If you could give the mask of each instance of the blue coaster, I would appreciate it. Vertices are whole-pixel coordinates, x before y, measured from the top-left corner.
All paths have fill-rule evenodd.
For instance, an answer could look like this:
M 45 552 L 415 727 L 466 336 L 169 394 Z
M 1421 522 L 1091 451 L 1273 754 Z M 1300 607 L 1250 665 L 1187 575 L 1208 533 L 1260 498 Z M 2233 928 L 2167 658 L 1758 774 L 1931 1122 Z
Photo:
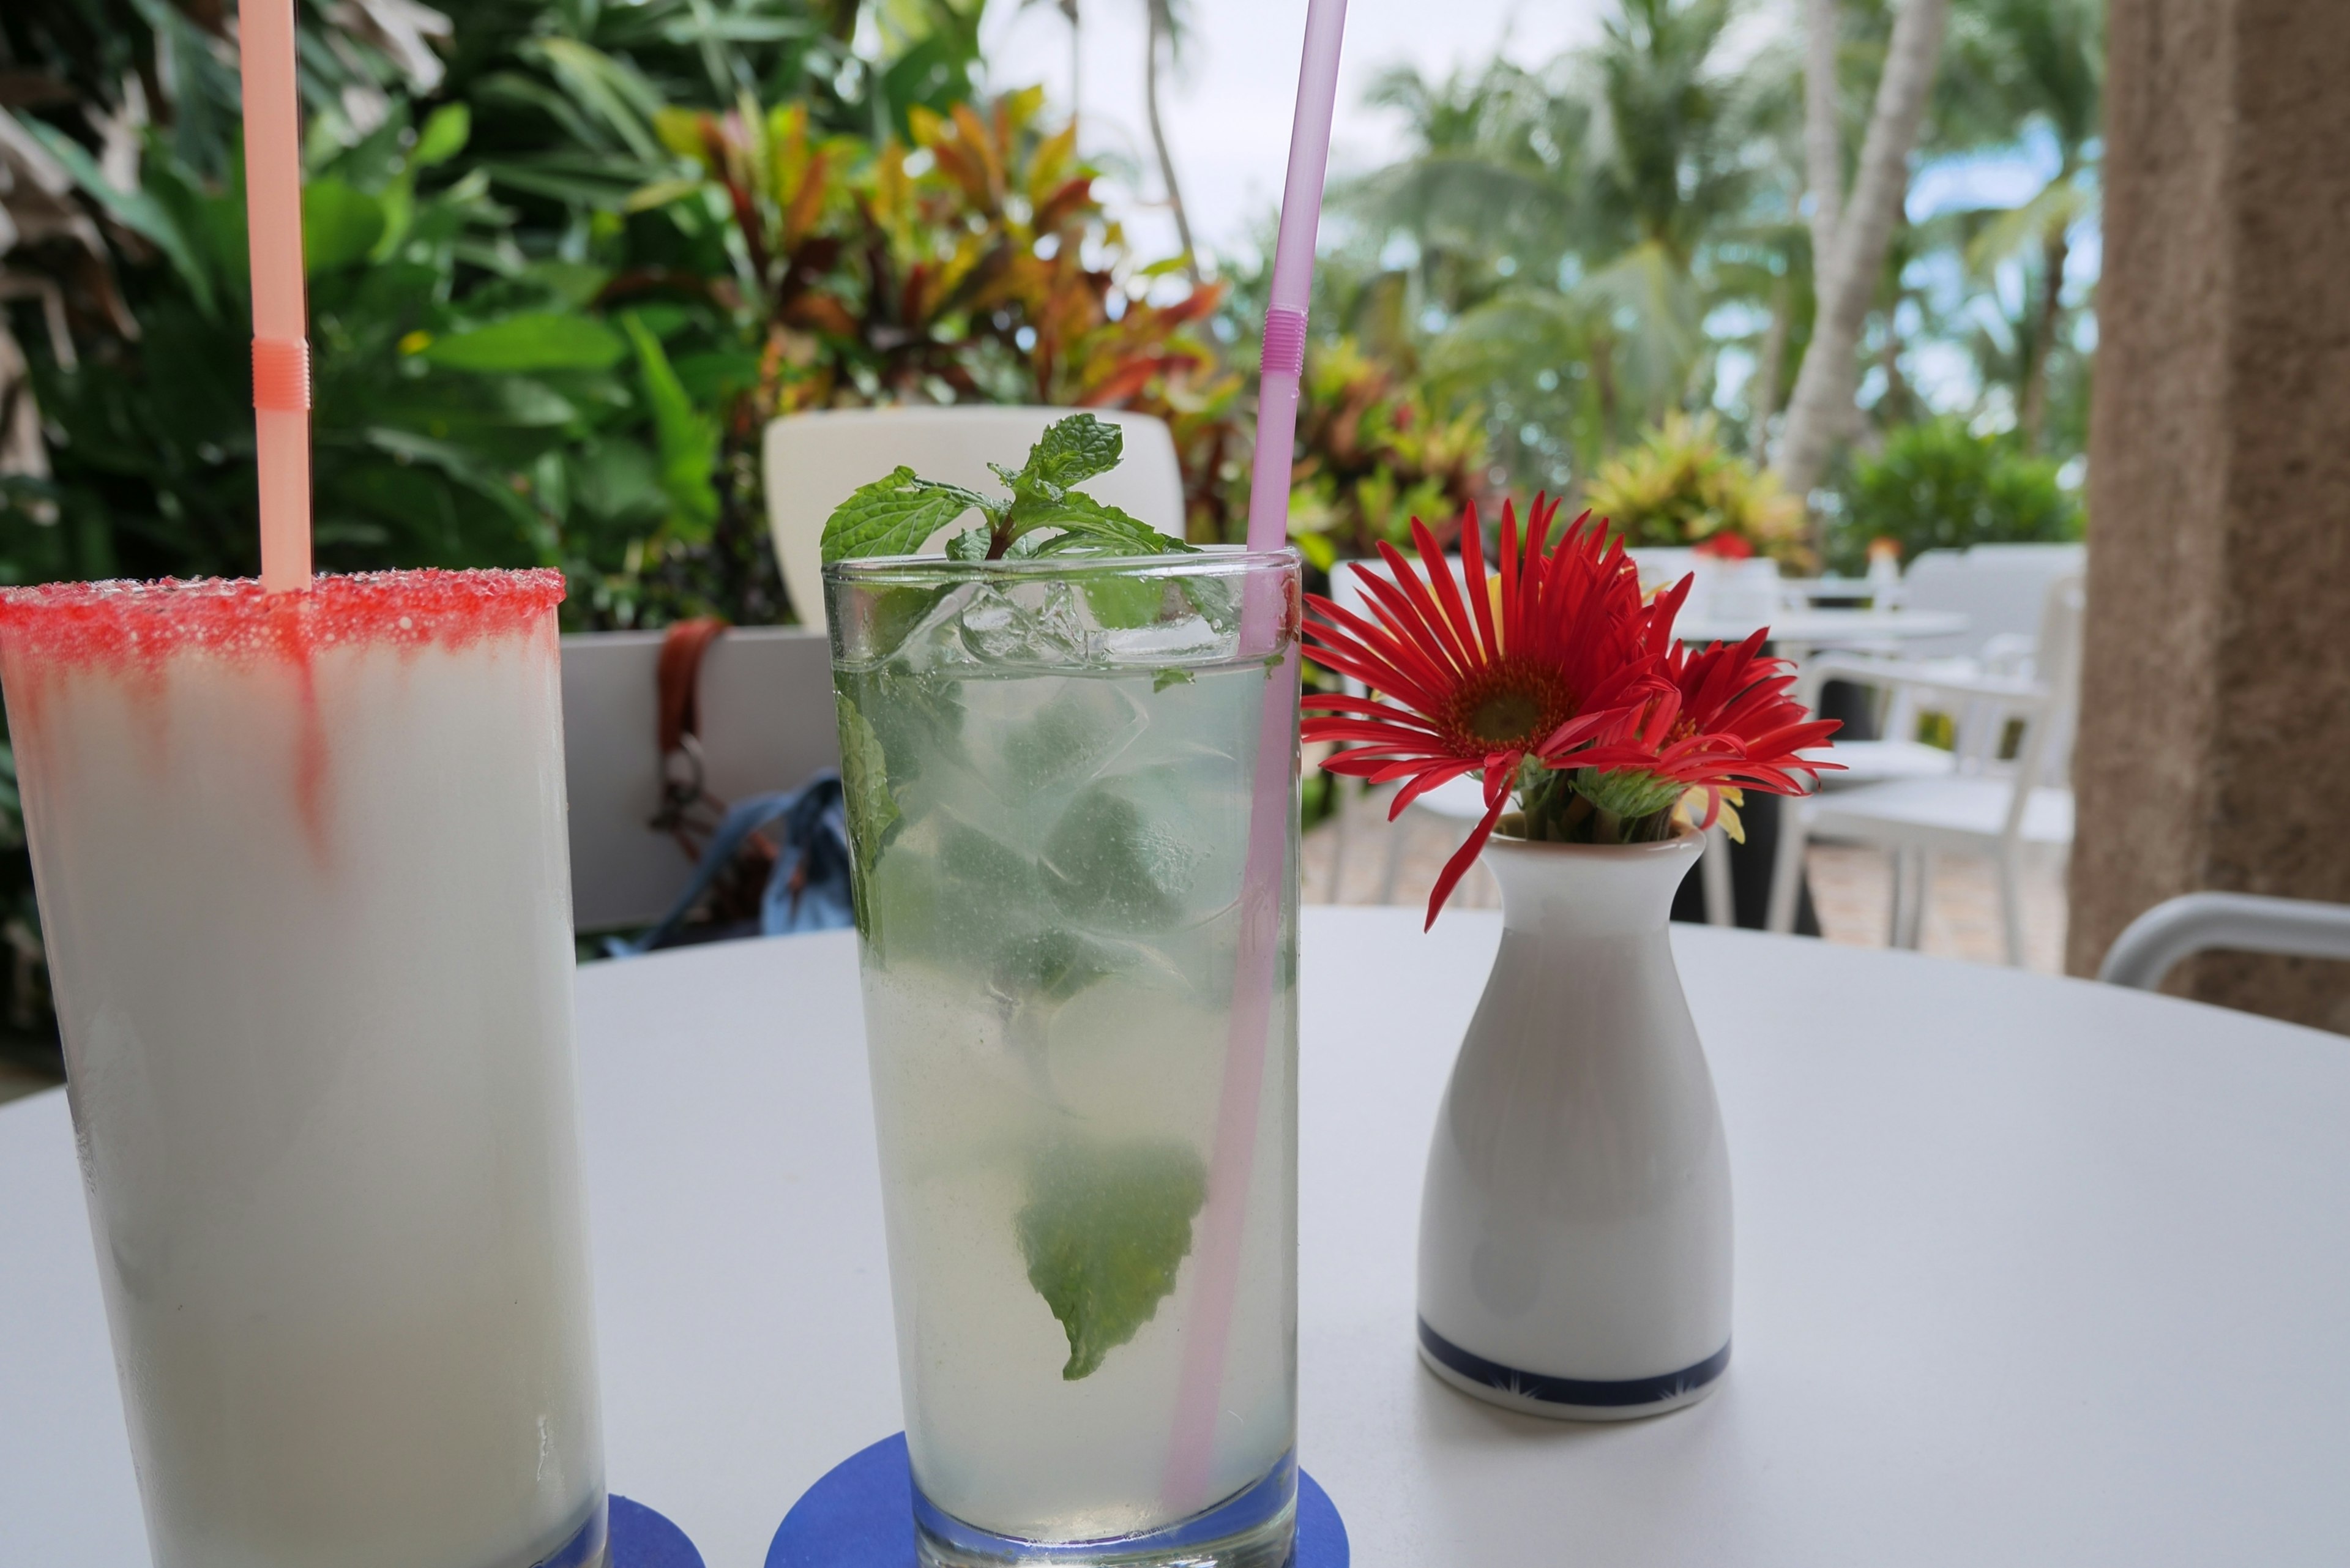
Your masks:
M 836 1466 L 794 1505 L 773 1539 L 764 1568 L 912 1568 L 916 1562 L 910 1478 L 904 1436 L 899 1434 L 876 1443 Z M 1301 1468 L 1297 1481 L 1297 1533 L 1292 1568 L 1349 1568 L 1349 1550 L 1344 1525 L 1327 1493 Z M 632 1563 L 616 1561 L 616 1568 L 635 1568 Z
M 676 1525 L 653 1510 L 618 1494 L 608 1497 L 608 1535 L 611 1568 L 705 1568 L 703 1559 L 686 1535 Z

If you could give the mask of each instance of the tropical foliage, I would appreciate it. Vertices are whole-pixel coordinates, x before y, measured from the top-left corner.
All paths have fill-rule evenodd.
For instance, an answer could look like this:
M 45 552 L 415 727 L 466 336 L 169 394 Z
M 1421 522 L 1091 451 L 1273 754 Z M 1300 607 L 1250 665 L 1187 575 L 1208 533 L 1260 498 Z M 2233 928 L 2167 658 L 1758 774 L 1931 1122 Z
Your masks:
M 1498 60 L 1441 79 L 1398 69 L 1376 88 L 1403 130 L 1408 156 L 1337 192 L 1349 221 L 1316 316 L 1417 372 L 1439 407 L 1480 412 L 1498 466 L 1512 484 L 1584 495 L 1617 449 L 1640 441 L 1668 413 L 1716 416 L 1722 443 L 1760 464 L 1773 458 L 1814 327 L 1815 265 L 1801 53 L 1792 38 L 1742 23 L 1755 8 L 1721 0 L 1613 0 L 1596 40 L 1539 67 Z M 2010 431 L 2061 465 L 2082 453 L 2091 325 L 2081 256 L 2095 223 L 2103 36 L 2096 0 L 1950 0 L 1949 31 L 1917 155 L 1919 202 L 1898 218 L 1857 346 L 1858 397 L 1839 442 L 1864 455 L 1914 419 L 1949 412 L 1984 431 Z M 1894 31 L 1888 0 L 1838 0 L 1834 44 L 1835 140 L 1851 151 L 1862 142 Z
M 983 0 L 479 0 L 446 15 L 409 0 L 297 0 L 310 192 L 306 245 L 317 357 L 317 537 L 323 565 L 557 565 L 575 628 L 789 617 L 764 525 L 757 439 L 765 420 L 806 409 L 898 401 L 1015 401 L 1145 410 L 1174 430 L 1193 541 L 1235 537 L 1245 508 L 1262 261 L 1194 254 L 1139 254 L 1105 200 L 1093 148 L 1039 91 L 988 79 L 978 52 Z M 1818 489 L 1790 495 L 1761 476 L 1784 456 L 1800 369 L 1846 315 L 1820 312 L 1823 198 L 1860 187 L 1878 88 L 1919 0 L 1835 0 L 1810 56 L 1752 0 L 1604 0 L 1594 38 L 1548 62 L 1497 58 L 1440 78 L 1396 69 L 1373 92 L 1402 127 L 1405 155 L 1334 189 L 1300 415 L 1291 531 L 1316 566 L 1411 539 L 1415 516 L 1447 547 L 1470 505 L 1514 487 L 1597 505 L 1639 543 L 1735 538 L 1791 563 L 1856 570 L 1869 538 L 1928 546 L 2077 535 L 2091 360 L 2104 43 L 2099 0 L 1931 0 L 1949 17 L 1908 176 L 1846 367 L 1856 374 Z M 235 50 L 224 0 L 18 0 L 0 7 L 0 579 L 250 571 L 255 557 Z M 1146 0 L 1150 151 L 1172 211 L 1183 202 L 1158 94 L 1191 24 L 1176 0 Z M 0 919 L 26 1002 L 39 951 L 0 793 Z
M 1831 527 L 1832 566 L 1853 575 L 1865 570 L 1869 544 L 1877 539 L 1892 539 L 1907 560 L 1928 549 L 1962 548 L 1980 543 L 2054 543 L 2079 538 L 2084 518 L 2077 498 L 2060 485 L 2055 463 L 2031 453 L 2020 436 L 1978 436 L 1958 419 L 1945 417 L 1898 429 L 1888 436 L 1880 453 L 1856 461 L 1845 492 L 1845 510 Z
M 1726 448 L 1720 438 L 1716 417 L 1670 414 L 1641 441 L 1604 462 L 1584 497 L 1585 504 L 1633 545 L 1691 546 L 1719 550 L 1740 556 L 1764 555 L 1801 568 L 1809 566 L 1803 504 L 1781 491 L 1775 479 Z

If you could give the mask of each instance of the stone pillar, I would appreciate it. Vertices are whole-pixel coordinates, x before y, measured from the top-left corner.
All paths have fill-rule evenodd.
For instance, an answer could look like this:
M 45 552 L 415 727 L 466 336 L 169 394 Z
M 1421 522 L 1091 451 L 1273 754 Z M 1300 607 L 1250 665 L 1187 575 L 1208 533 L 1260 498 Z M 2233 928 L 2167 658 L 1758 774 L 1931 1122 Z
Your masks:
M 2087 975 L 2127 921 L 2162 898 L 2195 889 L 2223 889 L 2350 902 L 2350 0 L 2111 0 L 2104 259 L 2092 426 L 2087 639 L 2075 778 L 2080 821 L 2071 872 L 2070 970 Z M 2219 954 L 2180 967 L 2166 990 L 2350 1033 L 2350 965 Z

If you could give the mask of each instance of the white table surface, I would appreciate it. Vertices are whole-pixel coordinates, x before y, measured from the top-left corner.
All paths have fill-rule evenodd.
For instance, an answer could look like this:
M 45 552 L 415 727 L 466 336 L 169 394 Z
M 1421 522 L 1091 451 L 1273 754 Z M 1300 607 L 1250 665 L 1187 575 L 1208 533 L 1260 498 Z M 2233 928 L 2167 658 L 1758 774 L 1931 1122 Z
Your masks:
M 1499 931 L 1496 915 L 1454 909 L 1426 937 L 1412 911 L 1309 909 L 1304 944 L 1300 1456 L 1337 1501 L 1362 1568 L 1504 1568 L 1516 1564 L 2290 1564 L 2350 1560 L 2350 1040 L 2157 997 L 1931 959 L 1690 926 L 1675 941 L 1720 1086 L 1737 1185 L 1739 1277 L 1733 1363 L 1718 1394 L 1683 1413 L 1616 1427 L 1555 1425 L 1468 1401 L 1421 1370 L 1412 1351 L 1414 1232 L 1423 1151 L 1449 1063 Z M 900 1426 L 851 939 L 837 935 L 754 942 L 591 967 L 580 975 L 581 1047 L 611 1485 L 675 1518 L 715 1568 L 756 1568 L 788 1504 L 833 1462 Z M 0 1108 L 0 1564 L 135 1565 L 147 1560 L 64 1104 L 53 1092 Z
M 1946 637 L 1964 632 L 1970 624 L 1968 616 L 1956 611 L 1829 608 L 1779 609 L 1766 618 L 1683 617 L 1677 622 L 1676 632 L 1684 641 L 1739 641 L 1767 624 L 1774 645 L 1818 646 L 1864 644 Z

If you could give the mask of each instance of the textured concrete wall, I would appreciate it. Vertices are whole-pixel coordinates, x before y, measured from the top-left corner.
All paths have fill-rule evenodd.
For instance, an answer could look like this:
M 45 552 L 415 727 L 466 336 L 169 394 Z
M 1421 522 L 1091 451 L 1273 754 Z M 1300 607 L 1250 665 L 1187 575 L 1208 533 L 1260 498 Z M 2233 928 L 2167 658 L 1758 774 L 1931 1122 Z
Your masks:
M 2072 872 L 2071 970 L 2091 973 L 2116 934 L 2141 910 L 2175 893 L 2214 888 L 2350 901 L 2350 0 L 2111 0 L 2105 259 L 2093 423 L 2088 643 L 2075 777 L 2081 819 Z M 2350 966 L 2221 955 L 2182 968 L 2169 990 L 2350 1032 Z

